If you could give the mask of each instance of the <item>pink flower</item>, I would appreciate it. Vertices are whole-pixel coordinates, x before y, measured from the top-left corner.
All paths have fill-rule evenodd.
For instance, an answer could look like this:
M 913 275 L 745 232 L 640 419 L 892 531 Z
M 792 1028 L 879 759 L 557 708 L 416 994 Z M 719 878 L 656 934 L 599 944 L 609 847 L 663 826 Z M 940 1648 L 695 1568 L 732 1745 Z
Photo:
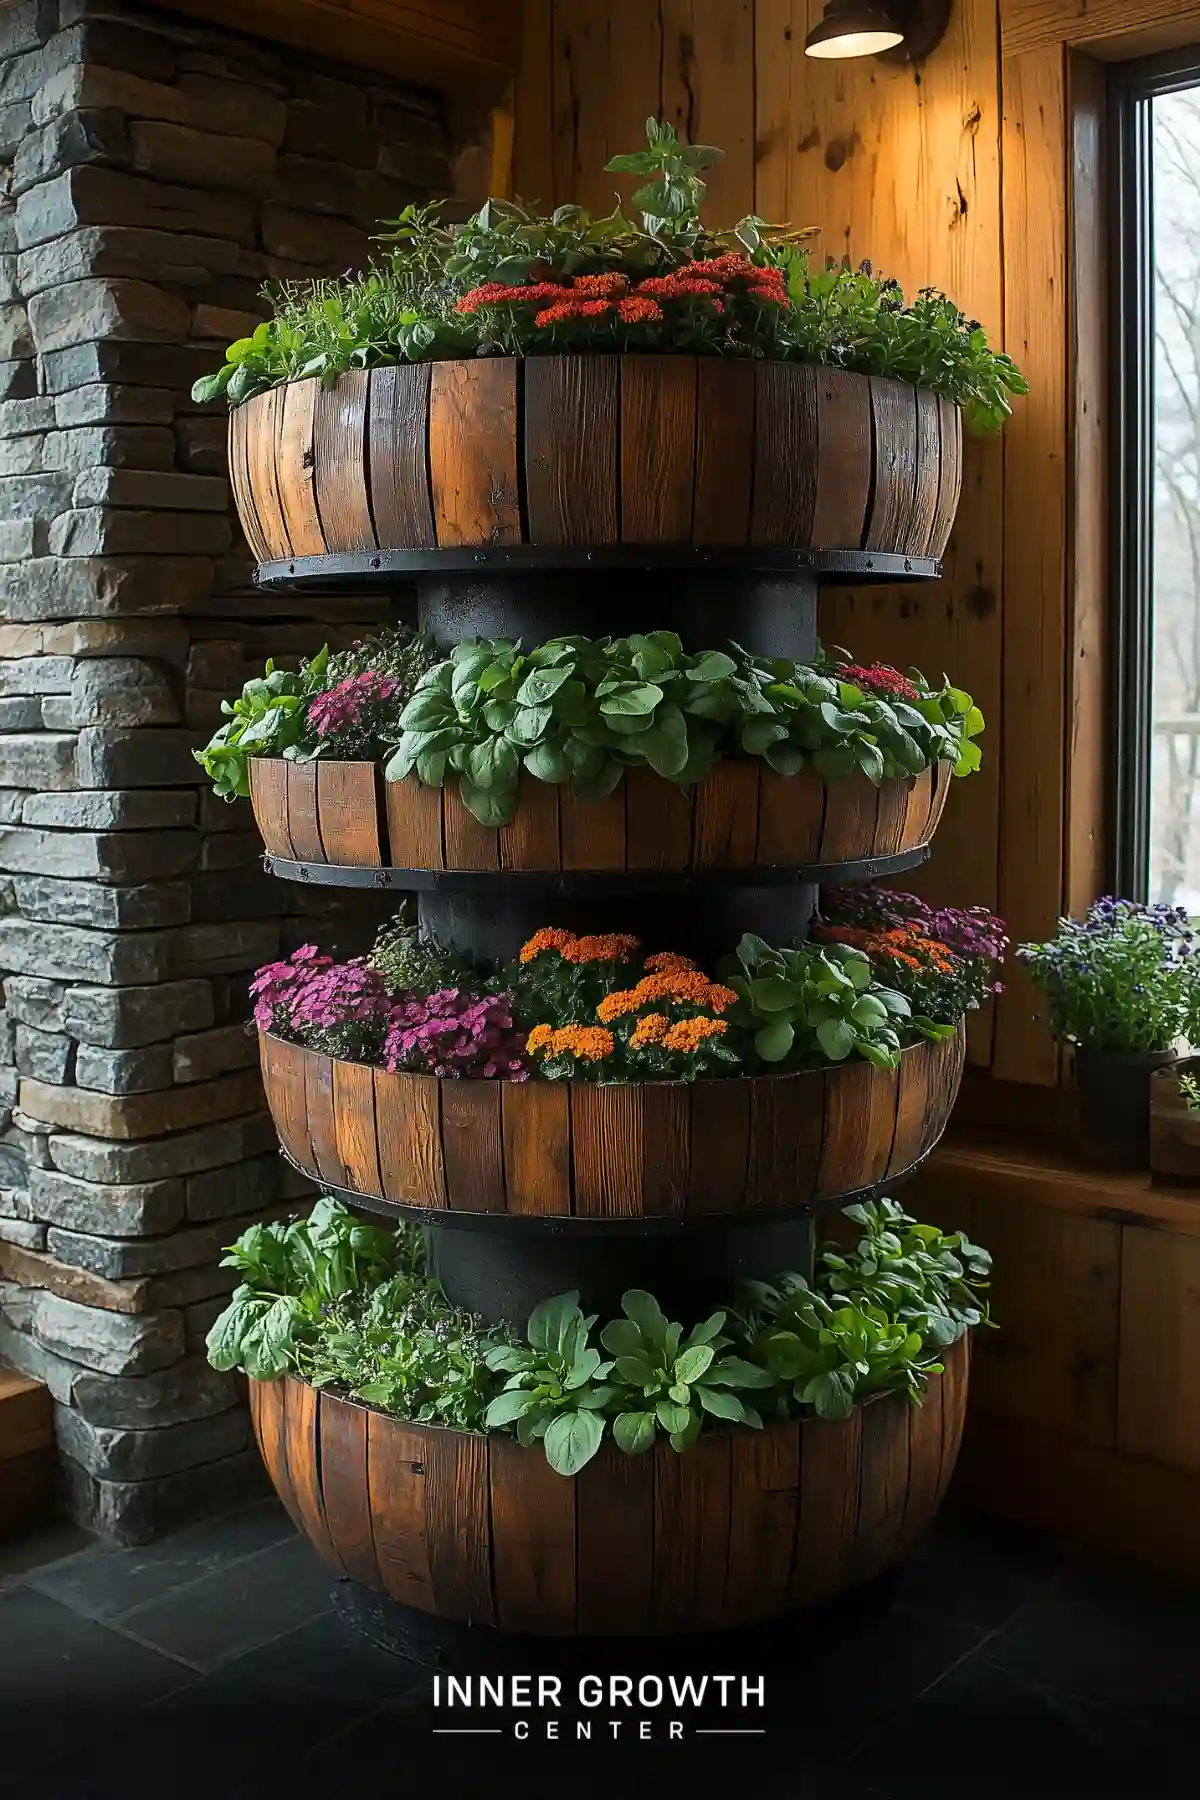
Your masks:
M 318 738 L 324 738 L 361 725 L 368 708 L 392 698 L 401 689 L 398 680 L 367 671 L 346 679 L 333 688 L 315 697 L 308 706 L 308 720 Z
M 450 987 L 424 997 L 411 995 L 396 1003 L 382 1056 L 387 1069 L 424 1070 L 444 1078 L 527 1079 L 529 1071 L 523 1060 L 525 1033 L 514 1026 L 511 995 L 472 996 Z

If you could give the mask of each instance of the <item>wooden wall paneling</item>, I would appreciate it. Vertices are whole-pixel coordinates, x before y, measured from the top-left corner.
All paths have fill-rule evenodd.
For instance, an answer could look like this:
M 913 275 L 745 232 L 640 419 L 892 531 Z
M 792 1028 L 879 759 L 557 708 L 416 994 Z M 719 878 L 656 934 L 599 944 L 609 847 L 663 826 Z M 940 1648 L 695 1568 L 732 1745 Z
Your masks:
M 546 211 L 554 207 L 554 0 L 522 0 L 522 45 L 515 86 L 514 190 L 517 197 L 529 203 L 539 203 Z
M 822 14 L 818 0 L 757 0 L 757 211 L 768 217 L 821 228 L 820 252 L 873 260 L 874 267 L 899 279 L 910 294 L 927 282 L 942 287 L 983 324 L 994 344 L 1003 336 L 996 8 L 989 0 L 958 0 L 944 44 L 923 66 L 920 78 L 870 59 L 833 66 L 818 79 L 803 56 L 803 35 Z M 856 590 L 826 588 L 821 597 L 822 636 L 864 658 L 918 666 L 934 680 L 944 671 L 972 692 L 989 722 L 981 773 L 955 785 L 932 861 L 903 882 L 935 901 L 996 906 L 999 816 L 1003 522 L 1000 440 L 970 439 L 966 448 L 964 491 L 940 583 Z M 972 1016 L 972 1059 L 990 1060 L 990 1014 Z
M 703 214 L 710 227 L 725 227 L 754 211 L 755 149 L 754 92 L 754 0 L 659 0 L 658 11 L 662 28 L 660 94 L 661 114 L 686 141 L 719 146 L 724 152 L 723 160 L 704 175 L 708 188 Z
M 1120 1452 L 1143 1457 L 1200 1473 L 1200 1400 L 1195 1373 L 1200 1364 L 1200 1238 L 1188 1238 L 1146 1226 L 1126 1225 L 1122 1231 L 1120 1356 L 1116 1447 Z
M 1069 474 L 1067 538 L 1068 735 L 1065 906 L 1071 913 L 1082 913 L 1105 887 L 1107 858 L 1105 821 L 1108 799 L 1108 511 L 1107 507 L 1109 355 L 1106 252 L 1109 199 L 1104 154 L 1107 88 L 1104 66 L 1088 56 L 1070 52 L 1067 61 L 1069 183 L 1068 190 L 1069 363 L 1068 422 Z
M 1000 1418 L 973 1410 L 967 1425 L 956 1490 L 978 1508 L 1060 1536 L 1132 1557 L 1194 1579 L 1200 1576 L 1200 1536 L 1195 1529 L 1200 1510 L 1200 1475 L 1083 1443 L 1017 1419 Z
M 973 1402 L 984 1410 L 1027 1419 L 1096 1444 L 1112 1446 L 1116 1436 L 1121 1293 L 1121 1227 L 1111 1220 L 1066 1214 L 1007 1196 L 996 1198 L 977 1196 L 969 1229 L 993 1256 L 991 1307 L 1001 1329 L 979 1333 L 972 1373 Z M 962 1205 L 956 1198 L 952 1208 L 955 1226 L 961 1223 Z
M 1200 35 L 1200 3 L 1196 0 L 1003 0 L 1001 26 L 1004 54 L 1015 55 L 1061 43 L 1086 44 L 1093 54 L 1125 57 L 1196 40 Z M 1131 33 L 1146 37 L 1146 42 L 1129 43 Z
M 1067 343 L 1066 96 L 1064 51 L 1056 46 L 1004 60 L 1005 343 L 1030 383 L 1031 392 L 1017 407 L 1004 435 L 1005 584 L 1021 601 L 1006 614 L 1003 645 L 1004 715 L 1001 748 L 1003 805 L 1000 823 L 999 909 L 1015 942 L 1051 932 L 1063 902 L 1066 728 L 1066 363 Z M 1052 1085 L 1058 1074 L 1058 1053 L 1038 1015 L 1037 993 L 1022 966 L 1013 962 L 996 1009 L 995 1072 L 1009 1078 Z
M 632 190 L 629 178 L 606 173 L 603 166 L 614 153 L 636 150 L 645 144 L 644 120 L 661 105 L 662 33 L 659 8 L 640 0 L 559 0 L 555 7 L 553 89 L 554 119 L 554 185 L 556 202 L 575 201 L 600 214 L 611 212 L 619 189 L 626 195 Z

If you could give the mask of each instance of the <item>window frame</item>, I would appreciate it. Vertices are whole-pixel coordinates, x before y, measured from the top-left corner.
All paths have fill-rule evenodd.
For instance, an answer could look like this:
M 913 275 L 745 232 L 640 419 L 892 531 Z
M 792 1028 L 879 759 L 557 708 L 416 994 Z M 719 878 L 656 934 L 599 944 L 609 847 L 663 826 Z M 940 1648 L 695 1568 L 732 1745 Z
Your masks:
M 1153 164 L 1148 102 L 1200 84 L 1200 44 L 1112 67 L 1109 77 L 1109 136 L 1112 156 L 1111 247 L 1112 368 L 1111 377 L 1110 563 L 1112 596 L 1112 712 L 1113 726 L 1111 891 L 1144 902 L 1149 895 L 1152 750 L 1154 381 Z

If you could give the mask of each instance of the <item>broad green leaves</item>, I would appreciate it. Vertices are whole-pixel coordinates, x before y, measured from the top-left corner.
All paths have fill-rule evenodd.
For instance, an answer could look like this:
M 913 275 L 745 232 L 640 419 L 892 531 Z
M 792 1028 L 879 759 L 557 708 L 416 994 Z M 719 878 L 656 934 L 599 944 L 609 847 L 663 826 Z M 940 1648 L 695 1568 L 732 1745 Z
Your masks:
M 429 786 L 457 778 L 464 803 L 481 822 L 492 827 L 512 822 L 522 770 L 542 781 L 567 784 L 577 799 L 599 799 L 614 791 L 627 767 L 643 766 L 682 786 L 694 785 L 724 756 L 756 756 L 787 777 L 812 767 L 829 782 L 860 772 L 874 782 L 917 774 L 935 760 L 947 760 L 962 774 L 979 763 L 970 735 L 983 723 L 969 696 L 947 685 L 936 693 L 914 673 L 919 705 L 894 701 L 840 679 L 836 665 L 757 661 L 739 647 L 686 654 L 676 633 L 663 631 L 615 639 L 574 636 L 551 640 L 526 653 L 519 643 L 465 641 L 426 675 L 401 715 L 402 737 L 385 770 L 390 781 L 414 774 Z

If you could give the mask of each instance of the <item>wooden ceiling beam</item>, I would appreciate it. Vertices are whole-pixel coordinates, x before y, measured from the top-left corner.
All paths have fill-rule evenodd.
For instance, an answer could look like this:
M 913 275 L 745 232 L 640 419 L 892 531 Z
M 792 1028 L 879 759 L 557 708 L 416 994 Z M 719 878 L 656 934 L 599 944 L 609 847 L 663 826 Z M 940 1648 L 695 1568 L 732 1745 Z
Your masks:
M 469 84 L 478 94 L 498 93 L 512 80 L 518 60 L 521 23 L 521 0 L 172 0 L 164 9 L 189 15 L 244 33 L 288 45 L 362 69 L 445 88 Z

